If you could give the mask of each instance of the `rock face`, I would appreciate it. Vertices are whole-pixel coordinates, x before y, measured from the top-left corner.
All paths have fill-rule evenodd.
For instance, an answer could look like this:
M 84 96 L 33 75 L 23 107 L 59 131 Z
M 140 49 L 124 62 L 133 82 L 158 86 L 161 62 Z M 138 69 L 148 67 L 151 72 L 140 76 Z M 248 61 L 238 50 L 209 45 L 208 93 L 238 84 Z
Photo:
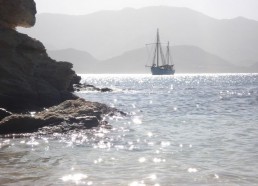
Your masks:
M 36 5 L 34 1 L 32 0 L 0 0 L 0 25 L 10 28 L 15 28 L 16 26 L 29 27 L 33 26 L 35 23 Z
M 30 115 L 14 114 L 10 116 L 5 117 L 0 123 L 0 134 L 10 134 L 17 133 L 15 134 L 24 133 L 28 133 L 40 131 L 42 135 L 42 133 L 46 134 L 50 133 L 57 132 L 63 133 L 72 130 L 78 130 L 87 129 L 98 126 L 102 124 L 106 124 L 102 119 L 104 115 L 111 115 L 117 113 L 123 114 L 115 109 L 99 103 L 86 101 L 83 99 L 79 99 L 75 100 L 69 100 L 64 102 L 57 106 L 50 107 L 50 108 L 38 113 L 35 113 L 35 115 Z
M 35 17 L 36 9 L 34 0 L 0 0 L 0 88 L 0 107 L 5 108 L 11 111 L 21 111 L 41 108 L 51 106 L 60 103 L 65 100 L 69 99 L 73 99 L 77 98 L 71 93 L 73 83 L 79 83 L 80 79 L 72 69 L 72 64 L 67 62 L 58 62 L 48 57 L 46 50 L 42 43 L 24 34 L 19 33 L 13 29 L 17 26 L 22 26 L 29 27 L 34 25 L 35 21 Z

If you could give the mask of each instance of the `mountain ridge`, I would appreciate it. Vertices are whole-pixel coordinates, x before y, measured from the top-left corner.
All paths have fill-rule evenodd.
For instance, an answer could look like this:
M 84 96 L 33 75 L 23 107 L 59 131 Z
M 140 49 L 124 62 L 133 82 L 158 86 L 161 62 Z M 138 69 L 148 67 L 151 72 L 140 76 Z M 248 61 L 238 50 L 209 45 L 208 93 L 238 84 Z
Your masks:
M 72 51 L 76 49 L 74 49 L 55 51 L 48 51 L 48 53 L 51 57 L 61 61 L 65 61 L 69 60 L 74 64 L 74 68 L 77 73 L 130 73 L 134 74 L 139 73 L 150 73 L 150 70 L 144 67 L 148 64 L 151 65 L 147 60 L 148 59 L 147 52 L 145 48 L 138 48 L 138 49 L 127 51 L 115 57 L 110 58 L 105 60 L 98 60 L 91 55 L 87 52 L 84 52 L 88 55 L 78 55 L 79 53 L 83 54 L 83 51 L 76 52 L 77 56 L 77 59 L 72 57 L 75 53 L 68 51 Z M 176 73 L 232 73 L 239 72 L 243 73 L 252 72 L 258 72 L 258 63 L 253 65 L 249 67 L 238 66 L 234 65 L 218 56 L 209 53 L 196 46 L 188 46 L 182 45 L 180 46 L 175 46 L 171 47 L 173 54 L 173 60 L 175 64 Z M 70 60 L 71 58 L 74 60 Z
M 237 16 L 230 18 L 217 18 L 210 16 L 206 14 L 190 8 L 186 7 L 182 7 L 170 6 L 161 5 L 159 6 L 151 6 L 143 7 L 139 8 L 127 7 L 121 9 L 115 10 L 101 10 L 89 13 L 81 14 L 73 14 L 55 13 L 50 12 L 48 13 L 45 12 L 39 13 L 35 16 L 38 17 L 36 16 L 47 15 L 52 15 L 69 16 L 88 16 L 97 14 L 102 13 L 110 13 L 114 12 L 129 11 L 136 11 L 144 9 L 160 7 L 161 8 L 171 8 L 184 9 L 199 13 L 200 14 L 201 14 L 212 19 L 219 20 L 229 20 L 240 19 L 244 19 L 252 21 L 258 22 L 258 20 L 257 20 L 243 16 Z
M 252 65 L 252 61 L 258 61 L 258 39 L 257 35 L 258 31 L 258 21 L 240 17 L 232 19 L 216 19 L 188 8 L 170 7 L 159 6 L 157 7 L 151 7 L 136 9 L 126 9 L 114 11 L 102 11 L 84 15 L 65 15 L 67 16 L 48 14 L 38 15 L 38 22 L 34 28 L 30 31 L 23 30 L 23 32 L 38 38 L 53 48 L 59 49 L 68 48 L 76 48 L 90 53 L 102 60 L 119 55 L 123 52 L 139 48 L 154 40 L 156 29 L 160 27 L 161 39 L 164 41 L 169 40 L 174 45 L 192 45 L 197 46 L 208 52 L 216 55 L 236 65 L 241 65 L 244 60 L 247 66 Z

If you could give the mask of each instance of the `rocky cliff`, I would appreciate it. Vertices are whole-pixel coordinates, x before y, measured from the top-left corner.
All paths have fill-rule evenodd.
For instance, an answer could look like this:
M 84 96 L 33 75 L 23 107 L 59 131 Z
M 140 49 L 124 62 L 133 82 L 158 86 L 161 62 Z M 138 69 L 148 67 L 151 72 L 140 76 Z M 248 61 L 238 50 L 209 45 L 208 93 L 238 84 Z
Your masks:
M 0 0 L 0 88 L 0 107 L 5 108 L 11 111 L 23 111 L 45 107 L 60 103 L 65 100 L 76 98 L 71 92 L 73 83 L 79 83 L 80 79 L 72 69 L 72 64 L 67 62 L 58 62 L 50 58 L 47 54 L 45 48 L 41 42 L 24 34 L 18 33 L 15 29 L 17 26 L 32 27 L 35 23 L 36 6 L 34 0 Z

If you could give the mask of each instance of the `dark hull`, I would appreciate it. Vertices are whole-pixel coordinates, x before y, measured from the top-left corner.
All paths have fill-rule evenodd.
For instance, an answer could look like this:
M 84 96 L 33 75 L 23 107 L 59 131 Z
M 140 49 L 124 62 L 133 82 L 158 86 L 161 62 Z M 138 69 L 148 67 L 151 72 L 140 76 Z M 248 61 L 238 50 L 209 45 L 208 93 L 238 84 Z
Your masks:
M 152 76 L 153 75 L 174 75 L 175 71 L 174 69 L 168 68 L 153 67 L 151 67 Z

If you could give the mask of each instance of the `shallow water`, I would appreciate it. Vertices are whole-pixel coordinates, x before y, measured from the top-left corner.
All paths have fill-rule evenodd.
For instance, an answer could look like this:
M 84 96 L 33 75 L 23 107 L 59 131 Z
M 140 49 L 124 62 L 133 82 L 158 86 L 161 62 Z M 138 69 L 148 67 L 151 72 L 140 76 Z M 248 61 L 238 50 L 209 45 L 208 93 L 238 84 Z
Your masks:
M 83 75 L 83 81 L 101 87 L 111 87 L 114 91 L 109 93 L 89 92 L 79 92 L 75 94 L 88 100 L 102 102 L 129 113 L 128 117 L 123 118 L 119 117 L 105 118 L 114 127 L 111 129 L 97 129 L 78 133 L 72 132 L 68 134 L 54 134 L 50 136 L 34 136 L 29 138 L 7 139 L 0 139 L 0 185 L 127 185 L 134 186 L 143 185 L 159 186 L 182 185 L 258 185 L 258 74 L 227 74 L 185 75 L 179 75 L 162 77 L 146 75 Z

